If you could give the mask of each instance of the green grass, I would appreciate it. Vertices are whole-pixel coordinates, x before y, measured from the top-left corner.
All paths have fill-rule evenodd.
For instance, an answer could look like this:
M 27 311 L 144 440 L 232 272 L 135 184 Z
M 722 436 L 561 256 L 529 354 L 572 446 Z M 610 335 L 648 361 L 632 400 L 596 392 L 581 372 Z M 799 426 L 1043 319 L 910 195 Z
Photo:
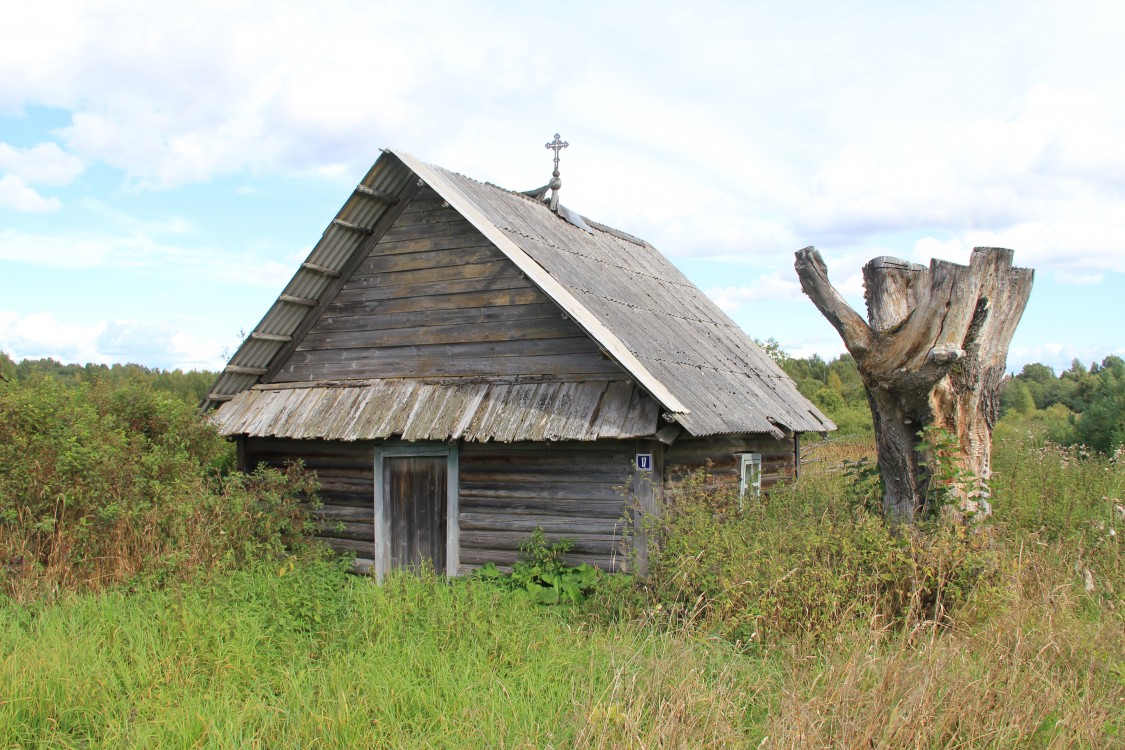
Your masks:
M 1023 434 L 999 435 L 993 486 L 997 514 L 982 533 L 910 537 L 888 531 L 865 512 L 829 454 L 798 488 L 777 491 L 768 503 L 735 513 L 713 497 L 691 512 L 669 513 L 666 542 L 647 590 L 607 584 L 582 607 L 540 607 L 483 581 L 394 576 L 381 587 L 317 559 L 281 561 L 30 600 L 0 599 L 0 748 L 232 748 L 430 747 L 1109 748 L 1125 744 L 1125 584 L 1120 551 L 1125 470 L 1111 459 L 1050 448 Z M 936 621 L 917 597 L 936 583 L 961 586 Z M 969 577 L 934 571 L 969 555 L 976 566 Z
M 749 739 L 735 709 L 746 699 L 729 682 L 723 653 L 733 651 L 728 645 L 707 644 L 626 625 L 594 629 L 551 609 L 537 608 L 485 584 L 399 577 L 380 588 L 368 580 L 346 577 L 324 563 L 282 568 L 262 566 L 215 580 L 163 590 L 76 595 L 50 606 L 6 606 L 0 639 L 0 747 L 571 747 L 580 741 L 596 746 L 603 737 L 611 747 L 625 730 L 637 737 L 674 736 L 690 727 L 692 741 L 717 746 Z M 726 703 L 729 712 L 702 712 L 686 722 L 674 713 L 695 705 L 710 705 Z

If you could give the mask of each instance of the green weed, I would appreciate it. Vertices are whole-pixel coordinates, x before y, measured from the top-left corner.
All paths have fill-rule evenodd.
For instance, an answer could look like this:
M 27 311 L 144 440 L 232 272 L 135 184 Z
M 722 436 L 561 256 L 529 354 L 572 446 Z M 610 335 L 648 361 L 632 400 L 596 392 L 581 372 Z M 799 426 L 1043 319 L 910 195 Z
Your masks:
M 986 537 L 939 523 L 907 530 L 891 526 L 856 502 L 855 486 L 832 472 L 805 476 L 799 484 L 775 486 L 767 498 L 757 504 L 740 507 L 734 494 L 710 485 L 702 475 L 689 476 L 670 494 L 670 505 L 654 525 L 653 569 L 648 584 L 656 601 L 734 641 L 756 645 L 797 636 L 818 640 L 830 636 L 840 628 L 863 622 L 877 627 L 910 627 L 923 620 L 944 621 L 994 564 Z
M 572 541 L 565 538 L 549 545 L 541 528 L 537 527 L 528 539 L 520 545 L 520 557 L 513 567 L 511 573 L 505 574 L 492 563 L 487 563 L 474 573 L 475 577 L 527 597 L 533 603 L 546 605 L 565 604 L 581 604 L 595 590 L 603 576 L 596 567 L 583 563 L 573 567 L 564 562 L 564 556 L 572 548 Z

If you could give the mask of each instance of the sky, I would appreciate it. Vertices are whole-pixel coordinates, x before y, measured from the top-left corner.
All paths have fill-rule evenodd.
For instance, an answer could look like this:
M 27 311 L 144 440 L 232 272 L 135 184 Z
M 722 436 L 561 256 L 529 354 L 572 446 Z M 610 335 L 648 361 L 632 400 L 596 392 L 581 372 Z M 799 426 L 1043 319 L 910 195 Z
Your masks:
M 1035 287 L 1009 352 L 1009 370 L 1037 361 L 1059 369 L 1125 352 L 1125 6 L 1118 2 L 658 2 L 230 2 L 8 2 L 0 26 L 0 350 L 17 359 L 49 356 L 67 362 L 130 362 L 167 369 L 218 369 L 264 314 L 383 148 L 395 148 L 465 175 L 521 191 L 549 180 L 553 153 L 543 148 L 557 131 L 571 145 L 561 153 L 562 202 L 575 211 L 650 241 L 756 338 L 774 338 L 792 355 L 834 357 L 845 349 L 836 333 L 799 289 L 792 254 L 808 244 L 821 249 L 836 287 L 862 313 L 861 266 L 875 256 L 966 262 L 973 246 L 1011 247 L 1017 265 L 1036 269 Z

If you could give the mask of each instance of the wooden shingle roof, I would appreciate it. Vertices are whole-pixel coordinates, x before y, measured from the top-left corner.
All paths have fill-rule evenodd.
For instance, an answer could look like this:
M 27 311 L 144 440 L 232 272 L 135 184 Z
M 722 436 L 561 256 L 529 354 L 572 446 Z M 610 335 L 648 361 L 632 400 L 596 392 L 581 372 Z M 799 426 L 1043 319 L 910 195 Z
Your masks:
M 362 229 L 378 227 L 381 212 L 424 182 L 507 256 L 658 403 L 665 415 L 693 435 L 826 431 L 836 426 L 800 393 L 792 381 L 721 309 L 648 243 L 585 218 L 589 232 L 566 221 L 540 201 L 424 163 L 405 153 L 388 151 L 381 156 L 259 326 L 236 353 L 208 396 L 207 405 L 225 402 L 253 385 L 291 351 L 290 339 L 303 335 L 303 316 L 312 314 L 313 306 L 329 299 L 371 239 Z

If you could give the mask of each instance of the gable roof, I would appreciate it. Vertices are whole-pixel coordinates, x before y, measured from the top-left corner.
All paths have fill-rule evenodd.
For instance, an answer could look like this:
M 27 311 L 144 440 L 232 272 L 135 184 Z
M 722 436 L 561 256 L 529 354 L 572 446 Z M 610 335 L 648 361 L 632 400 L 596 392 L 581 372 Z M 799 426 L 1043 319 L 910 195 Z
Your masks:
M 792 380 L 726 315 L 650 244 L 585 218 L 589 232 L 563 220 L 540 201 L 430 165 L 402 152 L 384 151 L 270 310 L 232 358 L 205 401 L 205 406 L 227 401 L 279 367 L 317 317 L 316 309 L 327 303 L 390 224 L 397 202 L 407 202 L 422 184 L 428 185 L 500 250 L 644 389 L 670 418 L 694 435 L 798 432 L 831 430 L 836 426 L 798 392 Z

